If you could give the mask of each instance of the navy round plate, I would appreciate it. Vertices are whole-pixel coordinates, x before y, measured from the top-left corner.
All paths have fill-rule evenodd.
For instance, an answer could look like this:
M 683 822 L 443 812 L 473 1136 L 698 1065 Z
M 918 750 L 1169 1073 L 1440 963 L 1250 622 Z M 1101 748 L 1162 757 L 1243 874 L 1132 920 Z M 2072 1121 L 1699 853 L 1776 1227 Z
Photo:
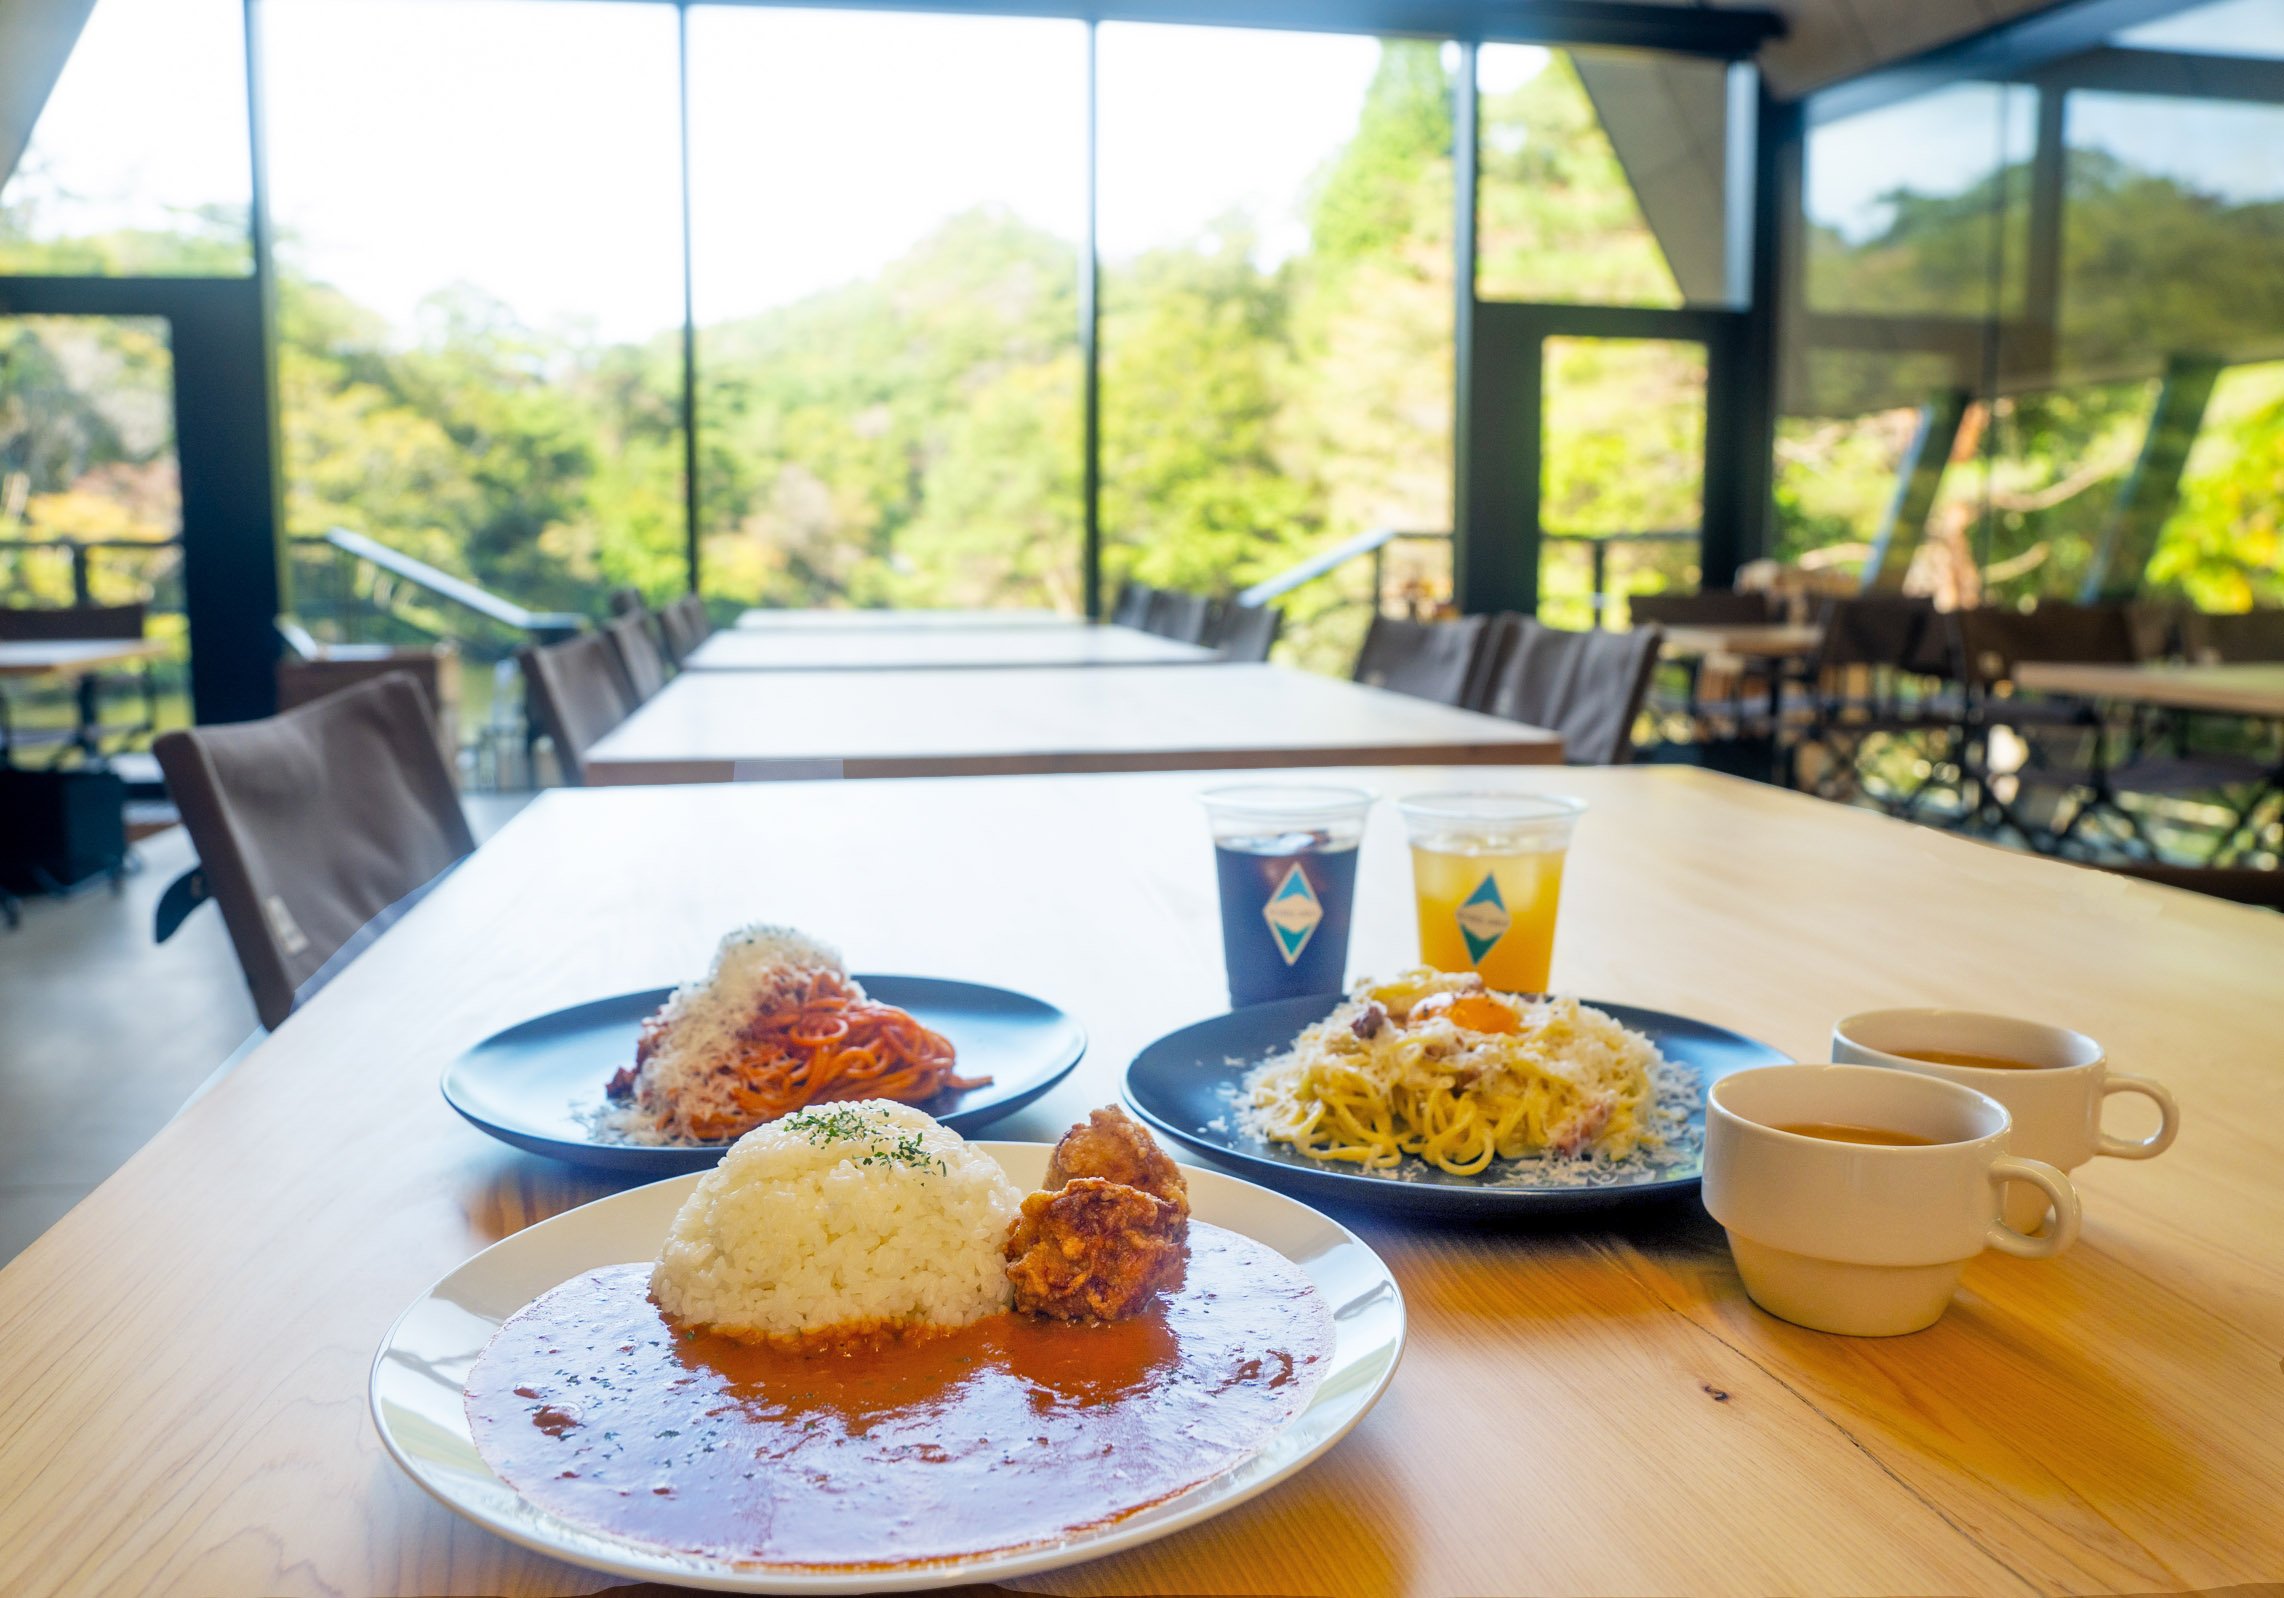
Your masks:
M 600 1142 L 580 1114 L 602 1105 L 604 1085 L 619 1068 L 633 1064 L 639 1026 L 674 990 L 659 988 L 580 1004 L 518 1024 L 488 1038 L 448 1065 L 440 1084 L 448 1103 L 477 1127 L 514 1146 L 565 1161 L 661 1177 L 711 1168 L 729 1145 L 650 1146 Z M 1077 1020 L 1046 1002 L 996 987 L 936 978 L 865 974 L 858 977 L 869 997 L 901 1007 L 954 1043 L 961 1075 L 989 1075 L 989 1085 L 919 1106 L 956 1131 L 968 1135 L 1033 1101 L 1069 1073 L 1086 1050 L 1087 1036 Z
M 1395 1173 L 1371 1173 L 1308 1157 L 1287 1145 L 1266 1143 L 1239 1130 L 1233 1091 L 1251 1068 L 1289 1047 L 1298 1032 L 1342 1003 L 1341 995 L 1317 995 L 1247 1007 L 1173 1032 L 1145 1048 L 1126 1070 L 1125 1096 L 1136 1112 L 1158 1129 L 1237 1168 L 1261 1184 L 1318 1200 L 1416 1212 L 1478 1217 L 1564 1213 L 1692 1192 L 1700 1185 L 1698 1167 L 1656 1179 L 1591 1186 L 1534 1186 L 1452 1174 L 1411 1158 Z M 1582 1000 L 1650 1038 L 1665 1058 L 1696 1070 L 1701 1090 L 1721 1077 L 1743 1069 L 1791 1062 L 1784 1052 L 1737 1033 L 1687 1018 L 1597 999 Z M 1702 1108 L 1691 1119 L 1701 1136 Z

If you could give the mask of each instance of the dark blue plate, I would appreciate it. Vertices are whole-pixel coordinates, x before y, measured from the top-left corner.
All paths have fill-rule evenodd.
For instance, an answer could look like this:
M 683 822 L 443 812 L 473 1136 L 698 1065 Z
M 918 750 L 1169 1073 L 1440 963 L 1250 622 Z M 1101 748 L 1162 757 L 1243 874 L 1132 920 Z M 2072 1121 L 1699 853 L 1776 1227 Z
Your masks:
M 1247 1007 L 1173 1032 L 1145 1048 L 1127 1068 L 1124 1097 L 1150 1125 L 1241 1170 L 1251 1180 L 1313 1199 L 1414 1212 L 1467 1216 L 1556 1214 L 1696 1191 L 1700 1181 L 1697 1165 L 1654 1179 L 1579 1187 L 1526 1185 L 1497 1181 L 1498 1164 L 1482 1177 L 1456 1176 L 1412 1158 L 1393 1172 L 1365 1172 L 1248 1136 L 1237 1125 L 1234 1089 L 1251 1068 L 1288 1048 L 1300 1029 L 1328 1014 L 1342 999 L 1337 995 L 1318 995 Z M 1748 1068 L 1790 1062 L 1790 1056 L 1766 1044 L 1706 1023 L 1633 1006 L 1591 999 L 1582 1000 L 1650 1038 L 1664 1057 L 1696 1071 L 1701 1091 L 1722 1076 Z M 1691 1123 L 1702 1136 L 1701 1107 Z
M 553 1012 L 499 1032 L 456 1059 L 443 1073 L 441 1088 L 448 1103 L 476 1126 L 513 1146 L 566 1161 L 658 1177 L 711 1168 L 729 1145 L 652 1146 L 599 1142 L 580 1114 L 603 1104 L 605 1084 L 620 1067 L 633 1065 L 639 1026 L 674 990 L 661 988 L 603 999 Z M 966 1135 L 1029 1104 L 1069 1073 L 1086 1050 L 1086 1032 L 1074 1018 L 1046 1002 L 996 987 L 925 977 L 864 974 L 857 977 L 870 997 L 902 1008 L 953 1042 L 961 1076 L 991 1076 L 988 1086 L 946 1095 L 919 1107 Z

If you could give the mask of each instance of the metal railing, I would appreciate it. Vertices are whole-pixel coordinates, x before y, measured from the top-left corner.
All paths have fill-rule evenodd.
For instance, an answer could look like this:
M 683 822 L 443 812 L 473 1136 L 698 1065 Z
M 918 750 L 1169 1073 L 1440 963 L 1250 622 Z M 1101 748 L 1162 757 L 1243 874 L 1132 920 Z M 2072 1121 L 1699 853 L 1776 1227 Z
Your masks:
M 532 611 L 362 534 L 336 526 L 315 537 L 297 538 L 295 543 L 327 545 L 436 596 L 480 614 L 504 627 L 532 635 L 538 642 L 551 642 L 574 635 L 586 626 L 586 617 L 573 613 Z
M 1265 604 L 1332 573 L 1356 559 L 1369 555 L 1373 560 L 1372 587 L 1374 609 L 1383 605 L 1386 554 L 1390 544 L 1412 540 L 1450 543 L 1454 535 L 1448 531 L 1423 531 L 1382 528 L 1359 534 L 1239 593 L 1238 602 L 1251 607 Z M 1542 545 L 1590 545 L 1591 575 L 1590 603 L 1594 626 L 1599 627 L 1619 596 L 1609 593 L 1608 551 L 1611 544 L 1658 543 L 1696 543 L 1702 536 L 1697 529 L 1596 533 L 1544 532 Z

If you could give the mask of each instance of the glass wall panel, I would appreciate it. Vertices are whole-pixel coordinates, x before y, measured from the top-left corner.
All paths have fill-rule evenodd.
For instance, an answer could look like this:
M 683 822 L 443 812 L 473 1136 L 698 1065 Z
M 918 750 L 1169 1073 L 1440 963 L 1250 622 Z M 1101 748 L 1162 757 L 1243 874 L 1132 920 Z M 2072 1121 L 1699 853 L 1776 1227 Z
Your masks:
M 252 270 L 246 220 L 251 192 L 241 0 L 98 0 L 47 99 L 24 150 L 0 191 L 0 272 L 26 274 L 239 275 Z M 0 139 L 0 172 L 14 152 Z
M 147 607 L 146 632 L 172 646 L 158 667 L 160 724 L 178 725 L 188 721 L 179 547 L 180 515 L 171 355 L 166 321 L 157 318 L 29 316 L 0 318 L 0 606 L 45 608 L 139 604 Z M 30 682 L 10 688 L 11 716 L 19 729 L 67 728 L 76 714 L 68 683 Z
M 2186 462 L 2178 509 L 2165 525 L 2146 577 L 2154 588 L 2181 595 L 2202 610 L 2221 612 L 2284 607 L 2284 361 L 2236 365 L 2223 372 L 2207 407 L 2202 430 Z
M 1623 625 L 1622 595 L 1696 587 L 1698 533 L 1702 520 L 1706 366 L 1704 346 L 1690 341 L 1556 337 L 1545 343 L 1542 499 L 1541 619 L 1564 628 Z M 1597 617 L 1595 595 L 1613 595 L 1610 615 Z
M 289 530 L 300 537 L 347 525 L 534 609 L 597 610 L 608 587 L 632 583 L 659 600 L 685 585 L 680 399 L 681 250 L 676 21 L 672 7 L 577 0 L 264 0 L 265 89 L 279 268 L 279 363 Z
M 1100 29 L 1101 229 L 1105 284 L 1103 349 L 1105 575 L 1218 593 L 1272 575 L 1329 542 L 1375 528 L 1449 529 L 1452 344 L 1450 85 L 1437 45 L 1356 37 L 1108 24 Z M 1370 606 L 1365 562 L 1291 596 L 1288 657 L 1331 666 L 1351 661 Z
M 2125 48 L 2259 58 L 2284 59 L 2284 0 L 2219 0 L 2129 28 L 2113 36 L 2113 42 Z
M 1480 157 L 1477 292 L 1485 300 L 1643 305 L 1724 304 L 1729 298 L 1724 246 L 1727 79 L 1724 65 L 1636 53 L 1492 44 L 1478 50 Z
M 2275 269 L 2284 245 L 2284 106 L 2074 91 L 2066 101 L 2067 188 L 2059 360 L 2064 374 L 2096 376 L 2154 369 L 2176 351 L 2242 356 L 2284 351 L 2284 276 Z
M 1078 22 L 697 6 L 691 13 L 693 178 L 706 592 L 743 603 L 1083 606 L 1078 274 L 1085 198 L 1085 33 Z

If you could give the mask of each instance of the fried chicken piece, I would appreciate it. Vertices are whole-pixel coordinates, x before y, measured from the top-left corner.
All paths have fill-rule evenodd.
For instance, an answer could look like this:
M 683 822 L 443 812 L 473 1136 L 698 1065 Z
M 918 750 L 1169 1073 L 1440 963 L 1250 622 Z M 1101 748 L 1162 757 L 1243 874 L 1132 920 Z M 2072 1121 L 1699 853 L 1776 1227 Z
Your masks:
M 1186 1256 L 1186 1215 L 1169 1202 L 1137 1188 L 1094 1177 L 1077 1177 L 1055 1191 L 1036 1191 L 1026 1198 L 1003 1251 L 1018 1310 L 1068 1321 L 1115 1320 L 1141 1312 L 1159 1289 L 1178 1285 Z
M 1185 1220 L 1189 1213 L 1186 1182 L 1175 1162 L 1156 1144 L 1149 1131 L 1115 1106 L 1092 1110 L 1088 1122 L 1073 1126 L 1052 1152 L 1042 1186 L 1051 1192 L 1078 1178 L 1097 1178 L 1140 1190 L 1172 1205 Z

